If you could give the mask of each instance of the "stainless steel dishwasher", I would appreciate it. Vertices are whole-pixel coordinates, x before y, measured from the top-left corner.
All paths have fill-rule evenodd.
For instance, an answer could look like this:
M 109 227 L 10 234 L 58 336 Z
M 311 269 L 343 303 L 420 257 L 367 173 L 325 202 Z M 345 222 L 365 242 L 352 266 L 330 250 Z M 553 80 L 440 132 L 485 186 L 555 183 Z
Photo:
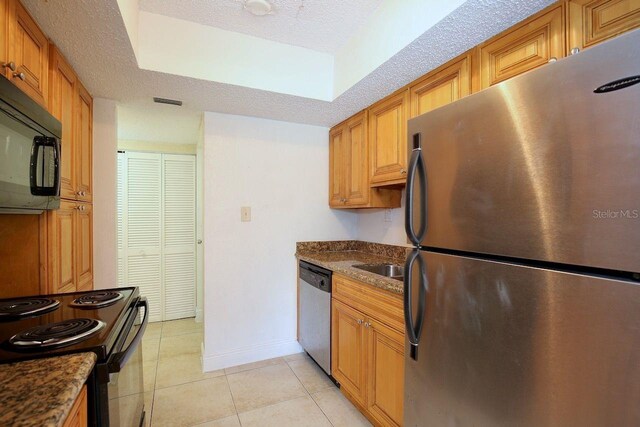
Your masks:
M 328 270 L 300 260 L 299 265 L 299 279 L 298 283 L 299 301 L 299 342 L 305 350 L 327 374 L 331 376 L 331 280 L 332 272 Z

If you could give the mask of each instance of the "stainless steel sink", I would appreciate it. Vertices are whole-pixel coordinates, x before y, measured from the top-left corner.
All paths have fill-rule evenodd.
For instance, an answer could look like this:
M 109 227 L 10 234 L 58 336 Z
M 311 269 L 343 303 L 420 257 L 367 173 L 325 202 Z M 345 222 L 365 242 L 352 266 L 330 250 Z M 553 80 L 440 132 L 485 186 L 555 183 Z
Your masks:
M 360 265 L 354 265 L 353 267 L 376 274 L 398 280 L 402 281 L 404 276 L 404 270 L 403 266 L 398 265 L 394 264 L 362 264 Z

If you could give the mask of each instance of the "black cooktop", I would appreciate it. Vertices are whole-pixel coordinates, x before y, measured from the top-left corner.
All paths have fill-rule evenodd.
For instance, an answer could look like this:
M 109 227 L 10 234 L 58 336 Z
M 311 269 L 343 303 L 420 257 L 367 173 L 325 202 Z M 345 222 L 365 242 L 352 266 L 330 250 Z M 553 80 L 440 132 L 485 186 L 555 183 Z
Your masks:
M 48 295 L 0 300 L 0 363 L 9 363 L 22 360 L 79 352 L 90 351 L 97 353 L 99 363 L 106 361 L 133 306 L 138 298 L 139 292 L 137 288 L 130 287 L 104 290 Z

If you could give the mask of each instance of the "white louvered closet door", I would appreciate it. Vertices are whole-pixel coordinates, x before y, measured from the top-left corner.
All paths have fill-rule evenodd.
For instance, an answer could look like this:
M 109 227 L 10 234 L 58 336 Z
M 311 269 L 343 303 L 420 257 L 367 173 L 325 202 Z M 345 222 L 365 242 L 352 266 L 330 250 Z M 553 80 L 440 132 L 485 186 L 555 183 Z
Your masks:
M 165 287 L 165 320 L 178 319 L 195 315 L 196 290 L 196 192 L 196 165 L 194 156 L 180 155 L 162 155 L 164 177 L 163 182 L 163 216 L 164 220 L 163 247 L 163 263 Z
M 150 321 L 169 320 L 195 316 L 196 280 L 195 246 L 195 156 L 129 152 L 119 154 L 118 168 L 118 279 L 122 286 L 138 286 L 142 295 L 148 298 L 150 309 Z

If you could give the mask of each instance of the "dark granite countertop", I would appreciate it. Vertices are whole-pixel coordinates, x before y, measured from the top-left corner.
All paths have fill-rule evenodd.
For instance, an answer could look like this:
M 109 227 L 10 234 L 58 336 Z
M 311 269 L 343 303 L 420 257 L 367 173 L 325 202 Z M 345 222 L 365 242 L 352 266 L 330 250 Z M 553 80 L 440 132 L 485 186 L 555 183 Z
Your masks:
M 298 242 L 296 250 L 296 255 L 299 259 L 325 268 L 334 272 L 397 294 L 403 294 L 403 283 L 398 280 L 389 278 L 352 267 L 355 265 L 387 263 L 403 265 L 408 248 L 404 247 L 357 241 L 334 241 L 332 242 Z
M 81 353 L 43 359 L 38 359 L 4 365 L 0 365 L 0 425 L 8 427 L 25 427 L 29 426 L 48 427 L 62 426 L 68 415 L 74 403 L 96 362 L 96 353 Z

